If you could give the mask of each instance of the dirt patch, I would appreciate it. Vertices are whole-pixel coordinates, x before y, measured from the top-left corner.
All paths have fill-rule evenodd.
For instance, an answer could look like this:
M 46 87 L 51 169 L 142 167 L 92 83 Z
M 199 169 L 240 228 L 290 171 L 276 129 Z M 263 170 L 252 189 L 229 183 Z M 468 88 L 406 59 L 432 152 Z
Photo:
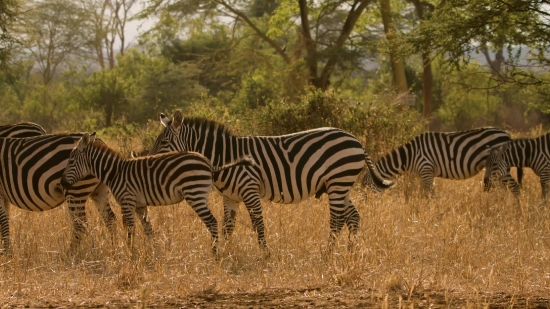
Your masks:
M 134 300 L 124 297 L 112 299 L 105 298 L 101 299 L 60 301 L 42 300 L 12 300 L 2 304 L 1 308 L 134 308 L 244 308 L 252 309 L 263 308 L 389 308 L 407 308 L 411 307 L 418 308 L 540 308 L 550 308 L 550 298 L 546 296 L 509 295 L 504 293 L 490 294 L 464 295 L 456 293 L 432 292 L 415 293 L 410 296 L 397 293 L 381 294 L 371 290 L 345 290 L 312 288 L 314 289 L 284 289 L 266 289 L 253 293 L 201 293 L 184 297 L 170 297 L 159 295 L 151 295 L 140 300 Z

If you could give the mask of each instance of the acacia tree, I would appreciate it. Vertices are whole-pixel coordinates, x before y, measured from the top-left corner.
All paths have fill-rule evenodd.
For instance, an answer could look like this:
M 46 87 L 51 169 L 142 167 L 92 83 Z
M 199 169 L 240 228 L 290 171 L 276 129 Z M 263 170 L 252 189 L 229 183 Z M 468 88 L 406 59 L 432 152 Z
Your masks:
M 243 24 L 254 32 L 257 37 L 268 45 L 273 51 L 288 67 L 292 67 L 297 61 L 303 61 L 307 70 L 309 83 L 317 88 L 325 90 L 329 88 L 331 78 L 338 66 L 343 67 L 346 62 L 355 62 L 360 56 L 356 49 L 363 47 L 361 43 L 362 37 L 358 35 L 351 39 L 356 24 L 361 15 L 372 0 L 355 0 L 351 1 L 337 0 L 314 1 L 300 0 L 281 0 L 278 6 L 269 17 L 269 22 L 267 28 L 247 10 L 249 3 L 245 1 L 203 0 L 194 1 L 180 0 L 157 0 L 143 12 L 142 17 L 146 17 L 164 10 L 168 11 L 182 19 L 193 18 L 199 14 L 204 18 L 217 19 L 221 16 L 233 18 L 233 27 Z M 297 39 L 289 40 L 289 35 L 297 35 Z
M 402 94 L 408 92 L 408 87 L 406 78 L 405 73 L 405 69 L 404 60 L 399 54 L 395 38 L 397 34 L 395 26 L 392 18 L 390 0 L 380 0 L 380 8 L 384 30 L 388 42 L 389 48 L 389 53 L 395 85 L 398 93 Z
M 42 78 L 42 83 L 47 86 L 51 83 L 59 68 L 69 57 L 76 55 L 78 50 L 82 48 L 82 42 L 79 28 L 80 18 L 77 7 L 69 0 L 54 0 L 50 1 L 33 3 L 29 10 L 25 15 L 20 28 L 23 45 L 31 56 Z
M 132 8 L 136 0 L 84 0 L 79 3 L 83 14 L 82 24 L 83 34 L 86 39 L 84 43 L 89 55 L 101 69 L 104 78 L 99 78 L 102 82 L 101 101 L 104 107 L 105 123 L 107 127 L 111 126 L 113 115 L 117 102 L 125 98 L 121 94 L 121 86 L 118 78 L 108 72 L 115 68 L 117 55 L 123 56 L 125 52 L 129 47 L 126 41 L 125 32 L 126 25 L 130 18 Z
M 431 54 L 430 46 L 423 44 L 420 48 L 422 60 L 422 85 L 423 115 L 424 119 L 428 119 L 432 116 L 433 86 L 433 76 L 431 58 L 430 54 Z M 420 23 L 424 23 L 434 11 L 434 5 L 428 2 L 417 0 L 409 0 L 414 6 L 417 17 Z
M 524 47 L 529 47 L 530 51 L 525 60 L 534 65 L 546 67 L 550 64 L 548 53 L 550 46 L 550 14 L 546 9 L 547 1 L 533 0 L 513 0 L 509 1 L 475 0 L 471 1 L 457 0 L 441 0 L 435 7 L 433 14 L 412 33 L 409 40 L 414 44 L 428 46 L 440 55 L 444 55 L 443 59 L 454 68 L 459 68 L 470 61 L 472 54 L 479 52 L 488 56 L 490 51 L 495 53 L 495 59 L 487 58 L 493 74 L 501 75 L 503 66 L 507 66 L 510 74 L 499 77 L 502 83 L 513 82 L 528 82 L 526 72 L 516 71 L 525 65 L 520 60 L 519 53 L 513 52 L 513 48 Z M 530 74 L 528 79 L 532 82 L 542 82 Z M 505 60 L 504 51 L 508 51 L 509 58 Z
M 6 64 L 13 46 L 16 40 L 10 32 L 12 26 L 16 21 L 20 8 L 19 2 L 16 0 L 2 0 L 0 3 L 0 69 L 6 69 Z

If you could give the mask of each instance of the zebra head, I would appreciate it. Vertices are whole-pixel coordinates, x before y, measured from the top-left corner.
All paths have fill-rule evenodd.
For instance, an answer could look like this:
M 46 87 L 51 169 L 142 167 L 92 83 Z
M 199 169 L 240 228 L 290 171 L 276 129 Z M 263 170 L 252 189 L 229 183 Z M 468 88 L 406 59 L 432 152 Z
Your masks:
M 181 133 L 183 116 L 180 110 L 177 110 L 174 114 L 174 121 L 168 117 L 163 113 L 161 113 L 160 118 L 161 124 L 165 127 L 156 140 L 148 155 L 153 155 L 159 153 L 163 153 L 173 151 L 186 151 L 190 150 L 185 143 L 182 142 L 180 137 Z
M 509 147 L 510 143 L 508 141 L 507 143 L 490 148 L 488 156 L 486 160 L 486 164 L 484 178 L 484 191 L 489 191 L 500 179 L 504 175 L 508 174 L 510 167 L 506 161 L 503 156 L 506 151 Z
M 87 161 L 85 151 L 88 145 L 93 144 L 96 138 L 95 132 L 90 135 L 86 133 L 82 136 L 75 147 L 71 151 L 67 167 L 65 169 L 61 179 L 61 184 L 64 189 L 69 189 L 72 185 L 80 180 L 86 176 L 90 174 L 90 166 Z

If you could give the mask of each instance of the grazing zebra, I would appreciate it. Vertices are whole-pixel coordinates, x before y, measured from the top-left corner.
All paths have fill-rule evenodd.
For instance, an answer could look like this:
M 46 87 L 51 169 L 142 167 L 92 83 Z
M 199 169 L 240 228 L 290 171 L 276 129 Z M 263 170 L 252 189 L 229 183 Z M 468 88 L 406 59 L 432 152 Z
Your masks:
M 384 178 L 389 178 L 404 172 L 410 172 L 420 175 L 422 181 L 425 194 L 431 196 L 434 192 L 433 187 L 434 177 L 438 177 L 450 179 L 466 179 L 474 176 L 480 172 L 484 167 L 490 148 L 511 141 L 511 137 L 504 131 L 494 128 L 486 127 L 476 129 L 454 132 L 433 132 L 423 133 L 417 136 L 412 140 L 382 157 L 376 164 L 376 168 Z M 521 169 L 518 168 L 518 178 L 521 182 Z
M 312 196 L 319 197 L 324 193 L 328 194 L 330 206 L 330 231 L 329 244 L 332 245 L 336 236 L 346 223 L 351 234 L 357 234 L 360 217 L 349 196 L 352 187 L 368 158 L 359 141 L 351 134 L 335 128 L 322 128 L 279 136 L 235 136 L 222 124 L 201 118 L 184 118 L 180 110 L 175 112 L 173 121 L 163 114 L 159 118 L 165 127 L 157 139 L 149 154 L 153 154 L 175 150 L 182 151 L 196 151 L 208 157 L 214 166 L 226 164 L 243 155 L 250 155 L 258 165 L 258 170 L 246 169 L 251 178 L 260 177 L 259 183 L 263 188 L 256 187 L 245 190 L 236 176 L 229 182 L 234 189 L 222 191 L 224 195 L 224 212 L 223 233 L 225 238 L 229 237 L 234 230 L 239 201 L 243 201 L 250 215 L 253 227 L 257 233 L 259 246 L 267 250 L 267 244 L 264 237 L 264 225 L 260 199 L 265 199 L 279 203 L 297 203 Z M 371 188 L 385 189 L 391 186 L 392 182 L 383 180 L 373 167 L 372 162 L 367 172 L 371 178 L 367 180 Z M 244 192 L 241 194 L 230 194 L 234 190 Z
M 543 200 L 547 203 L 548 197 L 550 181 L 550 133 L 544 135 L 534 138 L 515 139 L 507 143 L 501 147 L 493 147 L 491 152 L 492 158 L 491 162 L 487 164 L 485 178 L 486 188 L 490 188 L 491 184 L 491 180 L 497 172 L 498 176 L 504 175 L 503 178 L 504 181 L 508 180 L 504 171 L 508 170 L 511 166 L 515 166 L 519 169 L 525 167 L 531 168 L 540 179 Z
M 73 224 L 74 230 L 69 253 L 73 253 L 80 241 L 81 237 L 85 230 L 86 215 L 85 210 L 85 204 L 88 196 L 92 197 L 101 215 L 112 235 L 114 235 L 115 221 L 115 216 L 108 203 L 108 188 L 92 176 L 88 177 L 80 182 L 71 189 L 64 192 L 60 186 L 61 176 L 69 158 L 70 152 L 82 134 L 75 133 L 73 134 L 60 134 L 44 135 L 26 138 L 0 138 L 0 227 L 5 251 L 10 251 L 9 230 L 9 204 L 31 211 L 44 211 L 59 207 L 66 199 Z M 23 125 L 23 131 L 28 129 Z
M 40 125 L 30 122 L 20 123 L 0 126 L 0 137 L 5 138 L 7 137 L 12 138 L 19 138 L 32 137 L 46 134 L 46 132 Z
M 503 156 L 510 146 L 510 141 L 501 145 L 490 148 L 488 158 L 487 156 L 484 178 L 484 184 L 485 186 L 484 191 L 490 191 L 495 182 L 499 181 L 503 185 L 507 186 L 517 199 L 519 200 L 520 194 L 520 185 L 516 183 L 509 173 L 510 167 L 506 160 L 503 160 Z
M 213 178 L 222 171 L 229 171 L 241 165 L 249 165 L 253 162 L 247 158 L 241 159 L 219 168 L 214 168 L 206 157 L 194 152 L 174 152 L 152 156 L 137 158 L 126 158 L 102 143 L 95 142 L 95 132 L 91 135 L 84 134 L 71 153 L 69 162 L 63 174 L 61 182 L 63 187 L 67 189 L 87 175 L 93 175 L 106 184 L 121 207 L 125 225 L 128 229 L 128 241 L 130 245 L 135 230 L 134 219 L 134 212 L 138 213 L 140 219 L 145 220 L 147 206 L 159 206 L 179 203 L 185 199 L 206 225 L 212 236 L 214 251 L 218 240 L 217 221 L 207 206 L 207 198 L 213 184 Z M 149 224 L 144 226 L 146 235 L 152 235 L 152 230 Z

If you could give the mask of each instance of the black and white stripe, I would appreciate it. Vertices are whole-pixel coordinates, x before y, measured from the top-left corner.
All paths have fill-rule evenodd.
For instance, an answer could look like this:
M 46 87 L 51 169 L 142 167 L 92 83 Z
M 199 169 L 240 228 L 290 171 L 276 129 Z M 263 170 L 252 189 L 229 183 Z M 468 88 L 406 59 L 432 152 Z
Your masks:
M 70 190 L 64 192 L 60 187 L 61 176 L 69 158 L 70 152 L 82 134 L 76 133 L 74 134 L 62 134 L 44 135 L 27 138 L 0 138 L 0 224 L 5 250 L 9 250 L 10 245 L 9 236 L 9 204 L 31 211 L 44 211 L 59 207 L 66 199 L 74 227 L 73 236 L 70 248 L 72 253 L 78 244 L 85 229 L 86 216 L 85 211 L 85 204 L 88 196 L 92 197 L 101 215 L 112 235 L 114 235 L 115 217 L 108 203 L 108 188 L 92 176 L 84 179 Z
M 506 186 L 514 195 L 518 200 L 520 196 L 520 186 L 512 177 L 509 173 L 510 167 L 506 159 L 503 159 L 503 156 L 510 146 L 510 141 L 502 145 L 491 147 L 486 163 L 484 178 L 485 191 L 490 191 L 497 181 L 501 185 Z
M 494 128 L 486 127 L 471 130 L 452 132 L 433 132 L 423 133 L 417 136 L 412 140 L 387 154 L 376 163 L 376 167 L 383 177 L 388 178 L 406 172 L 410 172 L 419 175 L 422 179 L 424 191 L 428 195 L 433 195 L 433 185 L 435 177 L 450 179 L 465 179 L 475 176 L 485 167 L 486 160 L 489 153 L 489 148 L 511 141 L 510 135 L 504 131 Z M 521 172 L 518 168 L 518 178 Z
M 542 196 L 547 203 L 550 186 L 550 133 L 544 135 L 534 138 L 515 139 L 499 147 L 494 147 L 491 152 L 491 162 L 487 162 L 487 165 L 485 177 L 486 183 L 490 184 L 495 175 L 502 176 L 504 181 L 508 179 L 505 173 L 511 166 L 515 166 L 519 169 L 525 167 L 531 168 L 536 175 L 540 177 Z
M 197 151 L 211 160 L 214 166 L 219 166 L 230 162 L 243 155 L 250 155 L 258 165 L 259 182 L 264 188 L 253 188 L 244 191 L 247 195 L 221 191 L 224 195 L 224 236 L 228 237 L 233 231 L 238 202 L 244 201 L 251 218 L 254 229 L 257 233 L 260 246 L 265 247 L 263 216 L 260 199 L 266 199 L 279 203 L 297 203 L 313 196 L 319 197 L 324 193 L 328 194 L 330 206 L 330 244 L 346 223 L 352 235 L 357 233 L 360 219 L 357 210 L 351 201 L 349 193 L 368 157 L 365 153 L 360 142 L 351 134 L 335 128 L 321 128 L 280 136 L 235 136 L 222 124 L 200 118 L 183 118 L 181 111 L 175 111 L 173 122 L 162 113 L 161 121 L 165 128 L 158 137 L 150 153 L 151 154 L 175 150 L 184 151 Z M 367 182 L 373 187 L 383 190 L 393 185 L 380 177 L 375 170 L 369 167 L 368 172 L 371 177 Z M 236 192 L 242 188 L 237 176 L 232 176 L 234 180 L 228 181 Z M 255 172 L 249 168 L 250 173 Z
M 46 131 L 39 125 L 35 123 L 29 122 L 20 123 L 0 126 L 0 138 L 21 138 L 32 137 L 46 134 Z
M 78 181 L 88 175 L 94 175 L 109 187 L 114 197 L 121 206 L 125 224 L 128 229 L 128 239 L 130 243 L 135 230 L 134 213 L 137 213 L 144 226 L 146 234 L 152 235 L 152 229 L 146 218 L 147 206 L 171 205 L 184 200 L 190 205 L 207 227 L 211 234 L 214 241 L 214 249 L 218 237 L 217 222 L 207 205 L 207 198 L 213 184 L 213 180 L 216 175 L 225 170 L 229 171 L 242 165 L 249 165 L 253 162 L 246 158 L 238 160 L 231 164 L 218 168 L 213 168 L 208 159 L 196 152 L 174 152 L 152 156 L 137 158 L 125 158 L 119 153 L 101 143 L 95 142 L 95 133 L 91 135 L 85 134 L 71 153 L 68 165 L 63 174 L 62 181 L 63 188 L 70 188 Z

